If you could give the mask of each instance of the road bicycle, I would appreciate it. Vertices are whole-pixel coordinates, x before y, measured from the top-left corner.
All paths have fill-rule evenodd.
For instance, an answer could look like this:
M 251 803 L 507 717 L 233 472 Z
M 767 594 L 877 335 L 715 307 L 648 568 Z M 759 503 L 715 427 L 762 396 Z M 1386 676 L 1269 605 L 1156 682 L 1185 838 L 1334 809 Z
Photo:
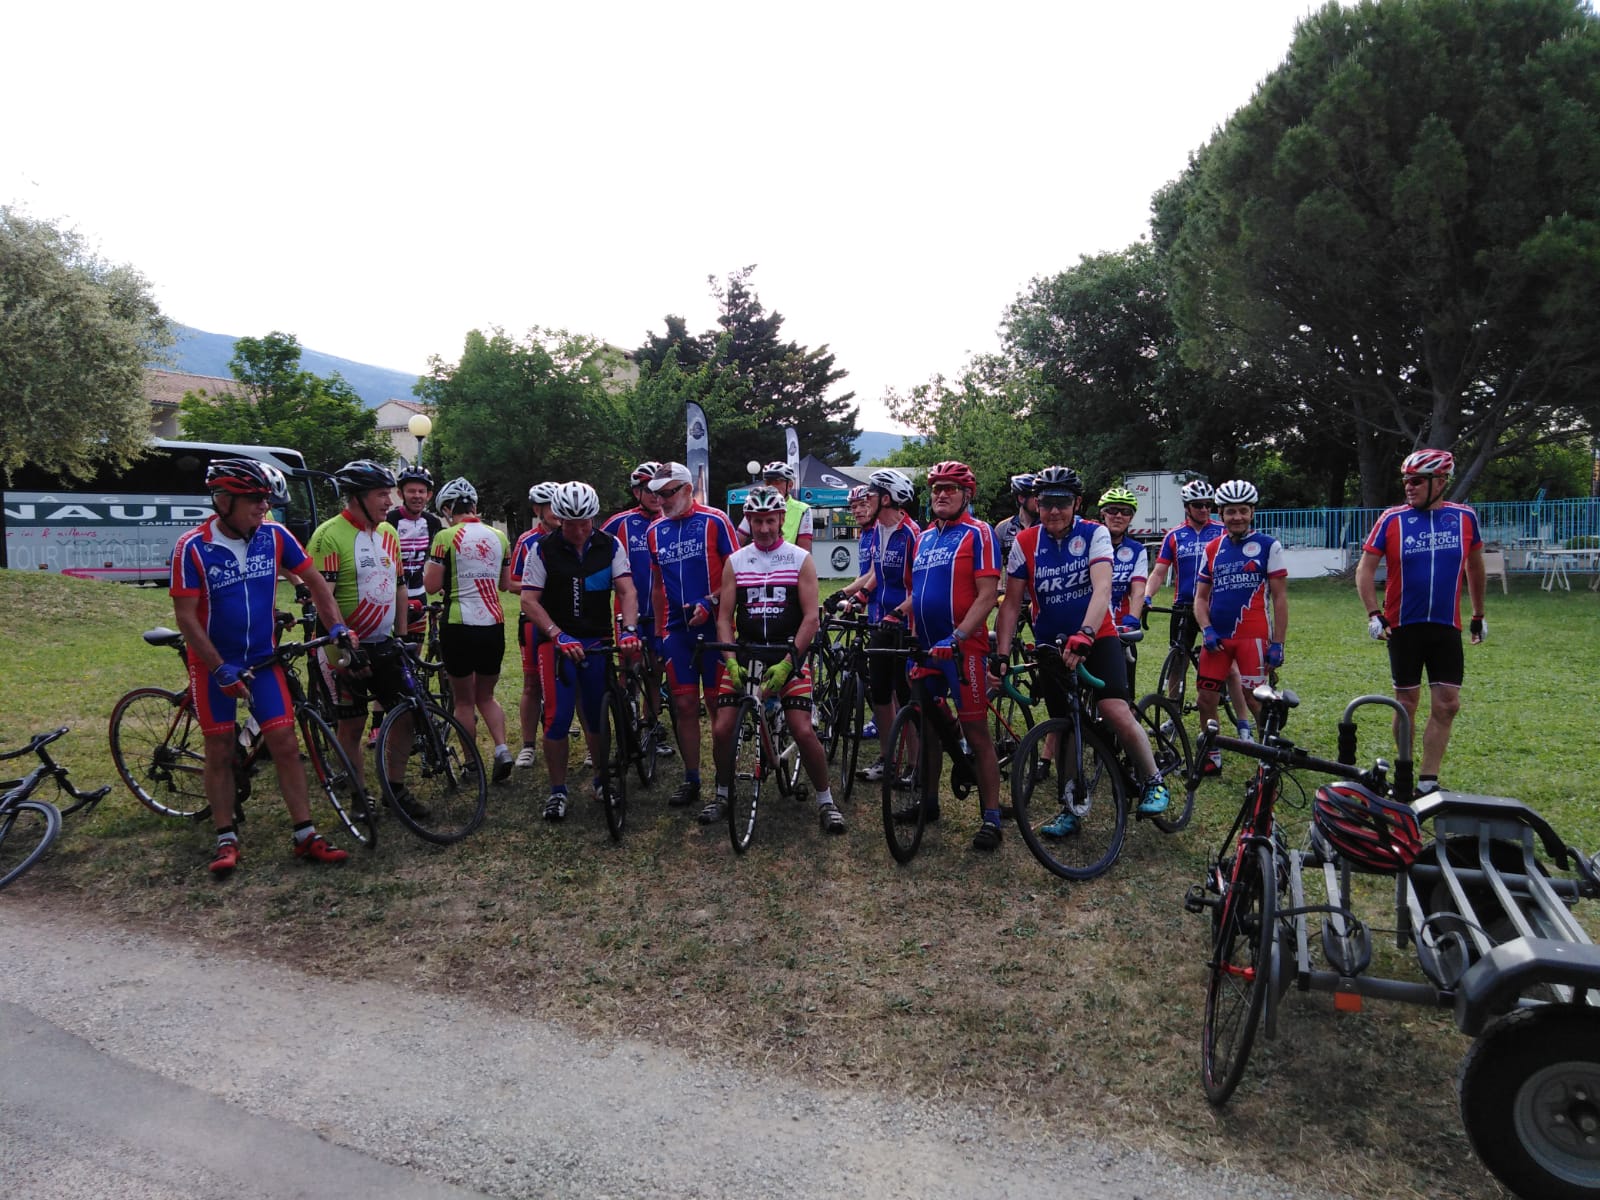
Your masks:
M 956 799 L 966 799 L 977 785 L 977 765 L 947 696 L 931 696 L 926 680 L 942 672 L 928 654 L 917 647 L 868 649 L 867 654 L 903 657 L 910 665 L 910 701 L 899 709 L 891 725 L 881 787 L 882 822 L 888 849 L 897 863 L 908 864 L 921 848 L 926 826 L 940 814 L 940 788 L 944 756 L 950 757 L 949 789 Z M 1002 787 L 1015 766 L 1014 752 L 1024 740 L 1008 713 L 1019 710 L 1030 715 L 1035 699 L 1025 689 L 1027 669 L 1008 671 L 987 703 L 986 720 L 1000 731 L 994 740 Z
M 36 735 L 26 745 L 0 754 L 0 761 L 10 761 L 33 753 L 41 762 L 21 778 L 0 781 L 0 888 L 7 886 L 40 861 L 59 835 L 63 817 L 94 806 L 110 792 L 110 784 L 89 792 L 77 790 L 70 782 L 68 769 L 53 760 L 45 747 L 68 733 L 67 726 Z M 34 794 L 47 778 L 55 783 L 58 794 L 66 797 L 73 802 L 62 809 L 52 802 L 33 798 Z
M 1144 628 L 1148 628 L 1148 613 L 1170 614 L 1179 617 L 1176 636 L 1171 642 L 1158 674 L 1155 693 L 1174 702 L 1185 717 L 1198 710 L 1190 690 L 1190 677 L 1198 678 L 1199 641 L 1192 605 L 1179 605 L 1164 607 L 1151 605 L 1145 609 Z M 1220 694 L 1221 710 L 1228 722 L 1228 729 L 1238 729 L 1241 719 L 1232 702 L 1231 688 L 1224 688 Z M 1243 720 L 1250 721 L 1251 715 L 1247 708 Z
M 1062 645 L 1042 644 L 1031 649 L 1036 671 L 1058 681 L 1066 699 L 1065 714 L 1038 722 L 1021 740 L 1010 775 L 1013 815 L 1025 842 L 1042 866 L 1061 877 L 1082 882 L 1107 871 L 1118 859 L 1125 841 L 1130 803 L 1139 795 L 1140 775 L 1133 755 L 1098 710 L 1093 691 L 1104 685 L 1081 664 L 1069 674 L 1062 663 Z M 1187 826 L 1192 814 L 1195 790 L 1189 741 L 1176 705 L 1162 696 L 1150 695 L 1131 707 L 1148 740 L 1160 778 L 1166 782 L 1174 804 L 1165 813 L 1147 816 L 1160 831 L 1173 834 Z M 1042 761 L 1051 746 L 1057 749 L 1055 770 Z M 1124 645 L 1138 640 L 1143 631 L 1121 632 Z
M 424 690 L 438 706 L 448 712 L 453 710 L 453 689 L 448 675 L 444 669 L 440 636 L 444 617 L 445 603 L 437 600 L 428 603 L 422 608 L 425 630 L 410 629 L 410 640 L 419 647 L 415 663 Z
M 642 786 L 648 788 L 655 780 L 660 732 L 647 704 L 647 672 L 644 645 L 631 663 L 617 645 L 605 645 L 586 650 L 586 654 L 601 654 L 606 658 L 605 677 L 604 726 L 597 732 L 601 752 L 595 763 L 598 782 L 597 795 L 605 816 L 608 832 L 613 842 L 620 842 L 625 830 L 628 806 L 628 775 L 631 768 Z M 567 666 L 563 659 L 557 669 Z
M 734 652 L 747 672 L 744 693 L 739 703 L 734 729 L 733 772 L 726 808 L 731 845 L 737 853 L 744 854 L 752 844 L 761 807 L 762 791 L 769 780 L 775 783 L 779 796 L 800 800 L 806 795 L 799 746 L 789 729 L 780 698 L 762 696 L 763 679 L 770 667 L 762 658 L 794 653 L 794 645 L 704 642 L 699 649 L 703 652 Z
M 396 655 L 403 688 L 400 699 L 387 709 L 377 737 L 375 766 L 385 803 L 400 821 L 421 838 L 433 844 L 450 845 L 477 831 L 486 816 L 488 790 L 487 777 L 476 741 L 449 709 L 441 707 L 427 689 L 416 646 L 392 639 L 371 648 L 377 652 Z
M 814 719 L 817 732 L 828 758 L 830 774 L 836 774 L 835 798 L 842 807 L 853 795 L 869 697 L 866 649 L 873 627 L 863 616 L 837 612 L 825 614 L 810 650 L 813 677 Z
M 141 803 L 159 815 L 201 821 L 211 815 L 204 789 L 204 741 L 189 690 L 175 691 L 154 686 L 129 690 L 113 707 L 108 730 L 112 759 L 124 783 Z M 274 662 L 282 664 L 308 771 L 309 794 L 323 796 L 351 837 L 371 850 L 376 844 L 376 812 L 356 770 L 326 719 L 309 702 L 294 661 L 338 639 L 324 637 L 302 642 L 281 643 L 261 666 Z M 239 820 L 262 761 L 270 757 L 253 714 L 235 728 L 233 764 L 235 820 Z M 187 663 L 182 634 L 163 627 L 144 632 L 143 638 L 151 646 L 172 648 Z M 292 614 L 278 614 L 279 631 L 295 623 Z

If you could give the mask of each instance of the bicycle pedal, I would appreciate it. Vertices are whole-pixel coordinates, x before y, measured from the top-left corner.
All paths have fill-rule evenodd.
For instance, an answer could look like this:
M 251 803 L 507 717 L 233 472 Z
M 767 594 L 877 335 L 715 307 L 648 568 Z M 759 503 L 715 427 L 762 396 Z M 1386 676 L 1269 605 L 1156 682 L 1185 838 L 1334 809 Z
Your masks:
M 1210 909 L 1215 909 L 1218 905 L 1220 898 L 1209 894 L 1204 885 L 1196 884 L 1189 888 L 1184 900 L 1185 911 L 1195 914 L 1200 914 Z

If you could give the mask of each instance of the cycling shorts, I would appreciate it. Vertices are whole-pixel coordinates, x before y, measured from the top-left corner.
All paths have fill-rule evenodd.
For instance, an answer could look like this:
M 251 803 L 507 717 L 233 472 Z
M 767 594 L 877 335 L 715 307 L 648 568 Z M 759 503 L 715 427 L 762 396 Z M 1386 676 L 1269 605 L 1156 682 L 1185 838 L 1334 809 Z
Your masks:
M 250 697 L 250 709 L 263 732 L 290 725 L 293 721 L 293 707 L 282 664 L 272 662 L 256 667 L 253 677 L 247 681 Z M 207 737 L 233 733 L 237 722 L 237 700 L 222 691 L 212 674 L 191 657 L 189 664 L 190 692 L 202 734 Z
M 1464 658 L 1461 631 L 1453 626 L 1440 623 L 1417 623 L 1392 627 L 1388 643 L 1393 687 L 1398 691 L 1420 687 L 1425 669 L 1430 686 L 1449 686 L 1460 687 L 1464 678 Z
M 716 627 L 714 622 L 706 622 L 700 626 L 667 632 L 659 641 L 659 652 L 666 670 L 669 692 L 674 695 L 705 693 L 710 694 L 716 689 L 721 661 L 719 653 L 701 653 L 697 663 L 694 651 L 703 641 L 716 641 Z
M 1130 701 L 1126 670 L 1126 657 L 1120 639 L 1115 636 L 1097 638 L 1083 662 L 1085 671 L 1102 681 L 1103 686 L 1092 691 L 1095 702 L 1108 699 Z M 1036 699 L 1042 701 L 1051 717 L 1063 717 L 1067 711 L 1066 681 L 1062 677 L 1064 668 L 1058 663 L 1042 664 L 1035 677 Z
M 909 702 L 909 681 L 901 659 L 889 654 L 868 655 L 868 696 L 873 706 L 882 707 L 896 700 L 902 705 Z M 870 636 L 869 649 L 899 649 L 906 644 L 908 633 L 902 624 L 886 623 L 879 625 Z
M 812 711 L 812 678 L 808 668 L 803 667 L 789 678 L 779 693 L 782 706 L 785 710 L 798 710 L 808 712 Z M 735 686 L 728 675 L 724 661 L 719 668 L 715 692 L 715 707 L 720 708 L 736 707 L 746 694 L 745 689 Z
M 538 648 L 545 639 L 540 631 L 534 627 L 532 621 L 524 614 L 519 614 L 518 641 L 523 673 L 526 676 L 538 676 L 540 670 L 538 658 Z
M 360 652 L 368 660 L 368 668 L 364 676 L 353 672 L 334 672 L 328 664 L 325 649 L 316 652 L 318 666 L 334 700 L 336 716 L 340 719 L 350 719 L 363 716 L 367 705 L 373 699 L 379 700 L 386 709 L 400 702 L 407 690 L 400 662 L 401 651 L 395 639 L 387 638 L 379 642 L 361 644 Z
M 588 653 L 581 662 L 575 662 L 559 652 L 556 642 L 542 637 L 538 651 L 539 675 L 543 691 L 543 727 L 546 740 L 559 740 L 569 736 L 573 714 L 581 702 L 583 723 L 586 729 L 597 733 L 604 726 L 606 691 L 606 655 Z M 587 651 L 606 645 L 602 638 L 579 639 Z
M 505 653 L 505 633 L 503 624 L 481 625 L 467 625 L 447 623 L 442 628 L 440 637 L 441 653 L 446 674 L 454 679 L 475 675 L 496 676 L 500 673 Z
M 1203 691 L 1222 691 L 1226 686 L 1230 667 L 1236 665 L 1246 694 L 1268 682 L 1269 672 L 1265 665 L 1266 639 L 1252 638 L 1229 638 L 1222 641 L 1222 649 L 1215 651 L 1202 648 L 1198 660 L 1197 685 Z
M 906 670 L 920 672 L 931 668 L 937 673 L 923 677 L 932 696 L 951 696 L 954 702 L 958 720 L 967 724 L 984 721 L 987 711 L 987 664 L 988 642 L 986 633 L 959 643 L 956 656 L 948 662 L 930 658 L 910 665 Z
M 1200 632 L 1199 626 L 1194 619 L 1192 608 L 1181 608 L 1171 614 L 1169 625 L 1169 643 L 1181 645 L 1185 650 L 1193 650 Z

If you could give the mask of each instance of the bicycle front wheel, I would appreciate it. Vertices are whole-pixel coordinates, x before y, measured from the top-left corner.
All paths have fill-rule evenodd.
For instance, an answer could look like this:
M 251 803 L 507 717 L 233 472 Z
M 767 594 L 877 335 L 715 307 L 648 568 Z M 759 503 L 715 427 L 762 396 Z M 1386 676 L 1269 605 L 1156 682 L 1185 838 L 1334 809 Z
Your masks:
M 1221 913 L 1211 954 L 1202 1044 L 1203 1084 L 1208 1100 L 1215 1105 L 1225 1104 L 1242 1077 L 1260 1020 L 1271 975 L 1272 942 L 1275 935 L 1275 869 L 1272 850 L 1264 845 L 1243 852 L 1246 856 L 1220 899 Z
M 1166 813 L 1150 818 L 1156 827 L 1167 834 L 1184 829 L 1191 819 L 1195 792 L 1189 780 L 1192 761 L 1190 740 L 1183 725 L 1180 707 L 1157 693 L 1146 697 L 1135 706 L 1136 717 L 1145 729 L 1157 767 L 1173 801 Z
M 756 699 L 746 698 L 740 705 L 736 721 L 733 751 L 733 776 L 727 802 L 727 813 L 730 838 L 734 850 L 742 855 L 752 843 L 759 810 L 761 788 L 767 767 L 761 727 L 761 717 Z
M 1060 877 L 1080 881 L 1094 878 L 1111 868 L 1119 855 L 1126 835 L 1127 805 L 1120 768 L 1113 753 L 1092 729 L 1082 727 L 1077 733 L 1082 744 L 1072 753 L 1073 722 L 1057 717 L 1038 724 L 1021 740 L 1010 774 L 1015 821 L 1029 849 L 1043 866 Z M 1060 742 L 1054 772 L 1044 770 L 1041 760 L 1049 740 L 1058 734 Z
M 931 729 L 923 728 L 920 708 L 909 704 L 898 711 L 891 726 L 882 785 L 882 823 L 890 853 L 897 863 L 906 864 L 916 855 L 922 840 L 930 807 L 937 803 L 937 779 L 929 779 L 923 767 L 927 757 L 923 752 L 925 737 L 933 735 Z
M 613 842 L 621 842 L 626 822 L 627 804 L 626 792 L 630 750 L 636 731 L 631 721 L 630 710 L 623 690 L 608 690 L 603 727 L 600 732 L 602 743 L 597 761 L 600 786 L 598 800 L 604 811 L 608 832 Z
M 59 834 L 61 823 L 60 812 L 49 803 L 28 799 L 17 802 L 0 813 L 0 888 L 7 886 L 33 866 L 43 857 Z
M 361 775 L 329 725 L 318 712 L 308 706 L 301 709 L 299 716 L 300 730 L 307 750 L 307 779 L 310 794 L 323 796 L 351 836 L 370 851 L 374 849 L 377 837 L 374 806 L 363 784 Z
M 834 741 L 829 751 L 830 763 L 836 760 L 839 766 L 837 801 L 840 805 L 848 802 L 853 792 L 863 727 L 863 681 L 851 671 L 841 681 Z
M 421 707 L 413 698 L 389 710 L 379 734 L 377 764 L 384 799 L 399 820 L 424 840 L 443 845 L 460 841 L 478 829 L 487 813 L 487 776 L 475 741 L 452 714 L 431 703 Z M 403 720 L 410 724 L 409 736 L 405 735 Z M 394 785 L 404 784 L 399 795 Z
M 124 782 L 141 803 L 158 815 L 197 820 L 209 815 L 203 780 L 204 756 L 203 738 L 187 694 L 155 687 L 143 687 L 127 692 L 115 705 L 109 723 L 109 740 L 113 763 Z
M 627 679 L 625 714 L 630 732 L 629 748 L 639 782 L 644 788 L 649 788 L 655 779 L 659 749 L 656 722 L 650 717 L 645 698 L 645 684 L 639 674 L 630 674 Z
M 1183 647 L 1174 646 L 1167 654 L 1158 677 L 1156 692 L 1178 705 L 1180 714 L 1186 711 L 1186 698 L 1191 657 Z

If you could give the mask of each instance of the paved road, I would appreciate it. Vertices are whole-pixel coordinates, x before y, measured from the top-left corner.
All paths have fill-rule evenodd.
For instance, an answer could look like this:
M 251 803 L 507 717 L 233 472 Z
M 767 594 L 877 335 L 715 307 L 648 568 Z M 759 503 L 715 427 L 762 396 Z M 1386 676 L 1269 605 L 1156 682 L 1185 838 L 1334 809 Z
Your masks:
M 473 1003 L 378 983 L 349 984 L 308 977 L 274 963 L 217 955 L 191 944 L 109 931 L 0 895 L 0 1180 L 17 1200 L 235 1200 L 240 1193 L 263 1197 L 383 1197 L 395 1200 L 476 1195 L 590 1197 L 862 1197 L 1118 1200 L 1239 1200 L 1306 1196 L 1287 1186 L 1217 1171 L 1173 1168 L 1151 1156 L 1081 1141 L 1069 1130 L 1052 1145 L 1033 1143 L 979 1110 L 819 1089 L 712 1065 L 639 1043 L 601 1044 Z

